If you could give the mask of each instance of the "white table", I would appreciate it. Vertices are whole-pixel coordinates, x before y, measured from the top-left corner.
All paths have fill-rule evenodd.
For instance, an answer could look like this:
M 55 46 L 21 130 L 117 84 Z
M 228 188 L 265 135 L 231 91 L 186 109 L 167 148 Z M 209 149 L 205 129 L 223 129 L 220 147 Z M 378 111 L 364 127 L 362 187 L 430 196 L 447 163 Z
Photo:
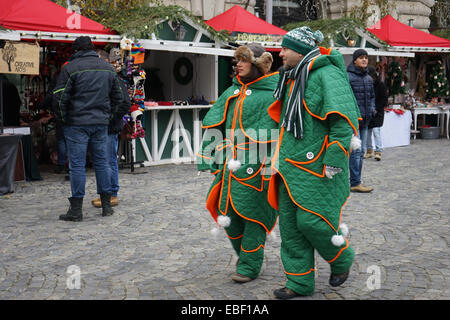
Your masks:
M 420 114 L 424 115 L 431 114 L 435 114 L 439 116 L 438 120 L 441 130 L 442 135 L 445 128 L 446 132 L 446 136 L 449 140 L 449 124 L 450 108 L 450 104 L 443 104 L 441 105 L 435 105 L 430 107 L 422 108 L 414 108 L 412 109 L 414 116 L 414 130 L 417 131 L 417 116 Z M 414 133 L 414 139 L 416 139 L 416 133 Z
M 383 126 L 381 127 L 380 132 L 383 148 L 402 146 L 410 145 L 410 140 L 412 116 L 410 111 L 406 110 L 404 114 L 400 115 L 392 111 L 385 111 Z M 373 144 L 374 146 L 374 139 Z

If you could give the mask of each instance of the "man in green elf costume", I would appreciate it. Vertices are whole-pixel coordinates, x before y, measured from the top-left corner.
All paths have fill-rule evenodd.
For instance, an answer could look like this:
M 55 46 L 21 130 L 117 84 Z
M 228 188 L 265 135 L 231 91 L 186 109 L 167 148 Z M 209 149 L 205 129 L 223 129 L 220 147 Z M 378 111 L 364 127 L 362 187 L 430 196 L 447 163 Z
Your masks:
M 275 102 L 273 94 L 279 79 L 278 72 L 270 73 L 273 58 L 261 45 L 250 44 L 238 48 L 234 55 L 236 62 L 236 75 L 233 79 L 232 84 L 218 99 L 203 119 L 203 128 L 207 129 L 204 136 L 202 146 L 198 154 L 198 171 L 210 170 L 215 176 L 207 196 L 206 207 L 217 224 L 225 229 L 226 236 L 230 239 L 232 246 L 239 258 L 236 271 L 232 278 L 235 282 L 243 283 L 256 279 L 263 263 L 266 234 L 270 234 L 276 224 L 277 212 L 267 203 L 267 190 L 270 177 L 270 165 L 271 143 L 276 144 L 277 138 L 270 135 L 273 133 L 278 134 L 278 125 L 269 115 L 267 111 L 271 104 Z M 220 229 L 214 227 L 214 233 Z
M 277 100 L 269 109 L 270 116 L 279 123 L 280 134 L 278 144 L 272 158 L 272 169 L 274 173 L 270 181 L 267 199 L 274 209 L 279 210 L 279 223 L 281 239 L 281 257 L 287 279 L 285 287 L 274 291 L 274 295 L 280 299 L 288 299 L 297 296 L 313 295 L 314 289 L 314 249 L 329 263 L 331 269 L 330 286 L 339 286 L 346 280 L 354 257 L 354 252 L 345 236 L 348 231 L 347 226 L 341 222 L 342 209 L 350 193 L 349 178 L 349 152 L 361 142 L 356 138 L 359 114 L 359 110 L 349 82 L 343 57 L 338 51 L 317 46 L 324 37 L 320 31 L 314 32 L 307 27 L 300 27 L 289 32 L 284 36 L 280 56 L 284 62 L 278 86 L 274 93 Z

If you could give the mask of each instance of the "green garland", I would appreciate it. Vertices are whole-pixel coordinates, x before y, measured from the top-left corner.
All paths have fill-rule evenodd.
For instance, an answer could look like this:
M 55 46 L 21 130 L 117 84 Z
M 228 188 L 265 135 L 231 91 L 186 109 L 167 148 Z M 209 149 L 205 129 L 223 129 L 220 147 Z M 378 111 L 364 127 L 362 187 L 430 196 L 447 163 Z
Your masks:
M 348 46 L 346 41 L 349 39 L 358 40 L 358 35 L 355 30 L 358 29 L 364 30 L 365 28 L 364 24 L 361 20 L 345 17 L 347 18 L 342 18 L 333 20 L 329 19 L 324 19 L 291 23 L 288 24 L 282 27 L 284 30 L 289 31 L 298 27 L 307 26 L 313 30 L 313 31 L 320 30 L 324 36 L 324 40 L 320 45 L 328 48 L 331 44 L 332 39 L 336 47 L 340 45 L 338 44 L 341 43 L 341 46 Z

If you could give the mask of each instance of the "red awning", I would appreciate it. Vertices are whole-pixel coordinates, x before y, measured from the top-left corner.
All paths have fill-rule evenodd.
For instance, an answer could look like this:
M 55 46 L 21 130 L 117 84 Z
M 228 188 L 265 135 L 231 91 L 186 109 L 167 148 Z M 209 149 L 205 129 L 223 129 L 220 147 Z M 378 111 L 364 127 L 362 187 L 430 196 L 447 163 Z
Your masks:
M 372 26 L 366 29 L 380 39 L 392 46 L 413 47 L 450 47 L 450 40 L 438 37 L 406 25 L 398 21 L 388 14 L 385 17 Z
M 256 34 L 281 35 L 284 35 L 288 32 L 263 20 L 257 17 L 238 5 L 235 6 L 211 19 L 206 21 L 206 23 L 217 31 L 224 30 L 231 32 L 240 32 Z
M 0 0 L 0 25 L 6 29 L 38 31 L 89 34 L 116 34 L 116 32 L 106 29 L 103 25 L 85 17 L 70 11 L 65 8 L 54 3 L 49 0 Z

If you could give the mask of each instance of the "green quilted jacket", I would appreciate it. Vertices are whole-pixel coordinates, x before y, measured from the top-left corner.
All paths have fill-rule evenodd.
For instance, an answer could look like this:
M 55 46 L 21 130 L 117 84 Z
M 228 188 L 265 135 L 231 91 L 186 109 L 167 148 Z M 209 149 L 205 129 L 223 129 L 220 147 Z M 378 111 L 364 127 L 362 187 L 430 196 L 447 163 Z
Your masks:
M 280 122 L 280 136 L 278 145 L 272 160 L 272 168 L 279 173 L 270 180 L 269 201 L 274 208 L 278 208 L 276 189 L 278 184 L 284 182 L 294 203 L 305 210 L 323 218 L 337 232 L 340 221 L 341 211 L 349 195 L 350 190 L 349 179 L 349 157 L 352 134 L 357 134 L 359 109 L 349 83 L 345 64 L 342 56 L 338 51 L 321 48 L 321 55 L 316 58 L 311 68 L 305 91 L 304 107 L 302 111 L 304 134 L 304 139 L 296 139 L 290 132 L 286 132 L 281 124 L 287 103 L 291 91 L 287 89 L 283 104 L 278 103 L 278 111 L 275 105 L 269 110 L 272 117 Z M 325 165 L 341 168 L 342 171 L 329 180 L 325 175 Z M 293 81 L 288 80 L 286 84 L 288 88 L 293 88 Z
M 276 101 L 272 94 L 279 79 L 279 73 L 271 73 L 246 84 L 242 83 L 238 77 L 234 78 L 232 84 L 218 99 L 203 119 L 203 128 L 206 128 L 201 147 L 197 155 L 198 170 L 211 170 L 215 177 L 208 193 L 206 206 L 213 218 L 217 221 L 218 213 L 225 215 L 232 209 L 243 218 L 258 223 L 269 233 L 276 223 L 277 213 L 267 202 L 267 190 L 270 177 L 270 156 L 276 145 L 277 138 L 272 138 L 272 133 L 278 134 L 278 124 L 270 116 L 267 111 L 270 105 Z M 240 163 L 239 169 L 231 171 L 228 164 L 238 159 Z

